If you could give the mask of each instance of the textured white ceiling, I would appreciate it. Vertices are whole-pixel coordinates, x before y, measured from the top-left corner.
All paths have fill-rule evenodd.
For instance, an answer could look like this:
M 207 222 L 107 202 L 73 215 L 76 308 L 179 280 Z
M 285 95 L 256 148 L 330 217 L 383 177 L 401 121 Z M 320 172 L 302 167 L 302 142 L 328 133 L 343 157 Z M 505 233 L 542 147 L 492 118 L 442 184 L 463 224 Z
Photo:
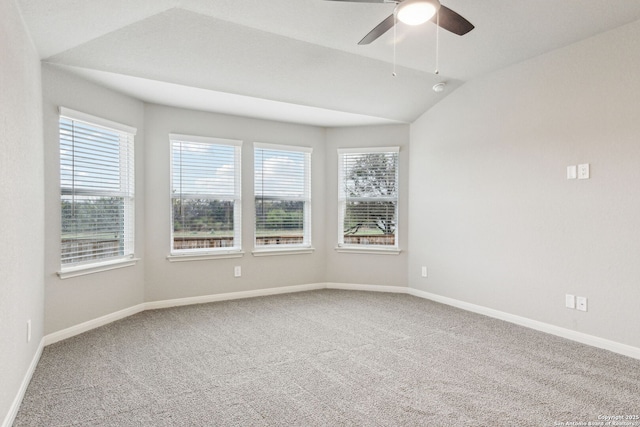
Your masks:
M 393 4 L 354 3 L 312 0 L 17 0 L 35 43 L 43 59 L 141 99 L 185 107 L 238 114 L 224 105 L 249 105 L 254 97 L 253 108 L 247 108 L 247 115 L 328 126 L 396 121 L 410 122 L 466 81 L 495 70 L 636 20 L 640 18 L 640 0 L 441 0 L 469 20 L 477 27 L 463 38 L 440 30 L 440 75 L 434 75 L 436 27 L 431 22 L 418 27 L 398 26 L 396 52 L 399 76 L 393 78 L 393 30 L 368 46 L 358 46 L 357 42 L 372 28 L 393 11 Z M 438 81 L 448 81 L 447 90 L 440 95 L 430 89 Z
M 347 113 L 340 111 L 305 106 L 252 97 L 207 90 L 165 82 L 89 69 L 57 65 L 57 67 L 64 69 L 103 86 L 128 93 L 130 95 L 146 102 L 204 111 L 219 112 L 239 116 L 246 116 L 268 120 L 307 124 L 317 126 L 350 126 L 355 125 L 397 124 L 402 122 L 358 114 Z

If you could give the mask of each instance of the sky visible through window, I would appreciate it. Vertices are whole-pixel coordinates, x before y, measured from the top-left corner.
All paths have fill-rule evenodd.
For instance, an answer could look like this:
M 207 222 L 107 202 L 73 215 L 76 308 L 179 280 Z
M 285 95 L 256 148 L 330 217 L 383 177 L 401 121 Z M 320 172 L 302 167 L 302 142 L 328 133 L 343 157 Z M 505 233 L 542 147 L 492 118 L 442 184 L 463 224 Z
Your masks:
M 207 143 L 187 142 L 181 141 L 173 143 L 173 192 L 185 195 L 198 195 L 207 196 L 214 195 L 219 198 L 233 199 L 235 193 L 235 174 L 234 169 L 235 159 L 234 154 L 235 147 L 231 146 Z
M 281 197 L 300 198 L 304 197 L 304 186 L 305 182 L 304 177 L 305 170 L 304 165 L 305 153 L 301 152 L 286 152 L 278 150 L 261 149 L 256 151 L 255 172 L 255 193 L 274 197 Z
M 60 139 L 61 185 L 62 189 L 89 190 L 96 189 L 115 192 L 120 191 L 120 136 L 117 132 L 95 127 L 81 122 L 74 122 L 68 118 L 60 117 Z

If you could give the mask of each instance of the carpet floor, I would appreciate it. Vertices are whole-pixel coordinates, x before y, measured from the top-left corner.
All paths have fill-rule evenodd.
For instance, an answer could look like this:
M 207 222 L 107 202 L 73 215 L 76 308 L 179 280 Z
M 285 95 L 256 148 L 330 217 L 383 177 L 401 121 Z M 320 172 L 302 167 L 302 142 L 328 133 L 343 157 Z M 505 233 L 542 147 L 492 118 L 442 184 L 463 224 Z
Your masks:
M 544 426 L 604 424 L 610 416 L 628 416 L 629 425 L 640 426 L 640 398 L 640 361 L 405 294 L 324 290 L 146 311 L 45 348 L 13 426 L 513 426 Z

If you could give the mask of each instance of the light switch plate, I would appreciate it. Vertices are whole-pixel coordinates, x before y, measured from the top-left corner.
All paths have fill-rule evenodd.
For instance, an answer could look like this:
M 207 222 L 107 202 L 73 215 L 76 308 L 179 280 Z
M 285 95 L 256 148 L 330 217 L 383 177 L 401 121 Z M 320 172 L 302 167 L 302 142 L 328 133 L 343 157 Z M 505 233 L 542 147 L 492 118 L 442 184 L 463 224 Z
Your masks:
M 582 164 L 578 165 L 578 179 L 589 179 L 590 177 L 590 166 L 587 162 L 587 164 Z
M 566 308 L 575 309 L 576 307 L 575 300 L 575 296 L 570 294 L 566 294 L 565 299 L 565 304 Z
M 577 177 L 577 165 L 567 166 L 567 179 L 576 179 Z

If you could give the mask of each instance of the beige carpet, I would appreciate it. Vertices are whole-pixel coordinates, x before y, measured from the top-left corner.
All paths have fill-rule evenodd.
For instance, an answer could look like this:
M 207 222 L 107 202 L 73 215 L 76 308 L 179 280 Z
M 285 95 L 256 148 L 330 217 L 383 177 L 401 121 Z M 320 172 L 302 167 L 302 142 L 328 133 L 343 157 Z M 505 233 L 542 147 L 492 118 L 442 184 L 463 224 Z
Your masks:
M 509 426 L 549 426 L 602 421 L 603 416 L 640 415 L 640 361 L 407 295 L 329 290 L 323 290 L 144 312 L 45 348 L 17 417 L 14 426 Z

